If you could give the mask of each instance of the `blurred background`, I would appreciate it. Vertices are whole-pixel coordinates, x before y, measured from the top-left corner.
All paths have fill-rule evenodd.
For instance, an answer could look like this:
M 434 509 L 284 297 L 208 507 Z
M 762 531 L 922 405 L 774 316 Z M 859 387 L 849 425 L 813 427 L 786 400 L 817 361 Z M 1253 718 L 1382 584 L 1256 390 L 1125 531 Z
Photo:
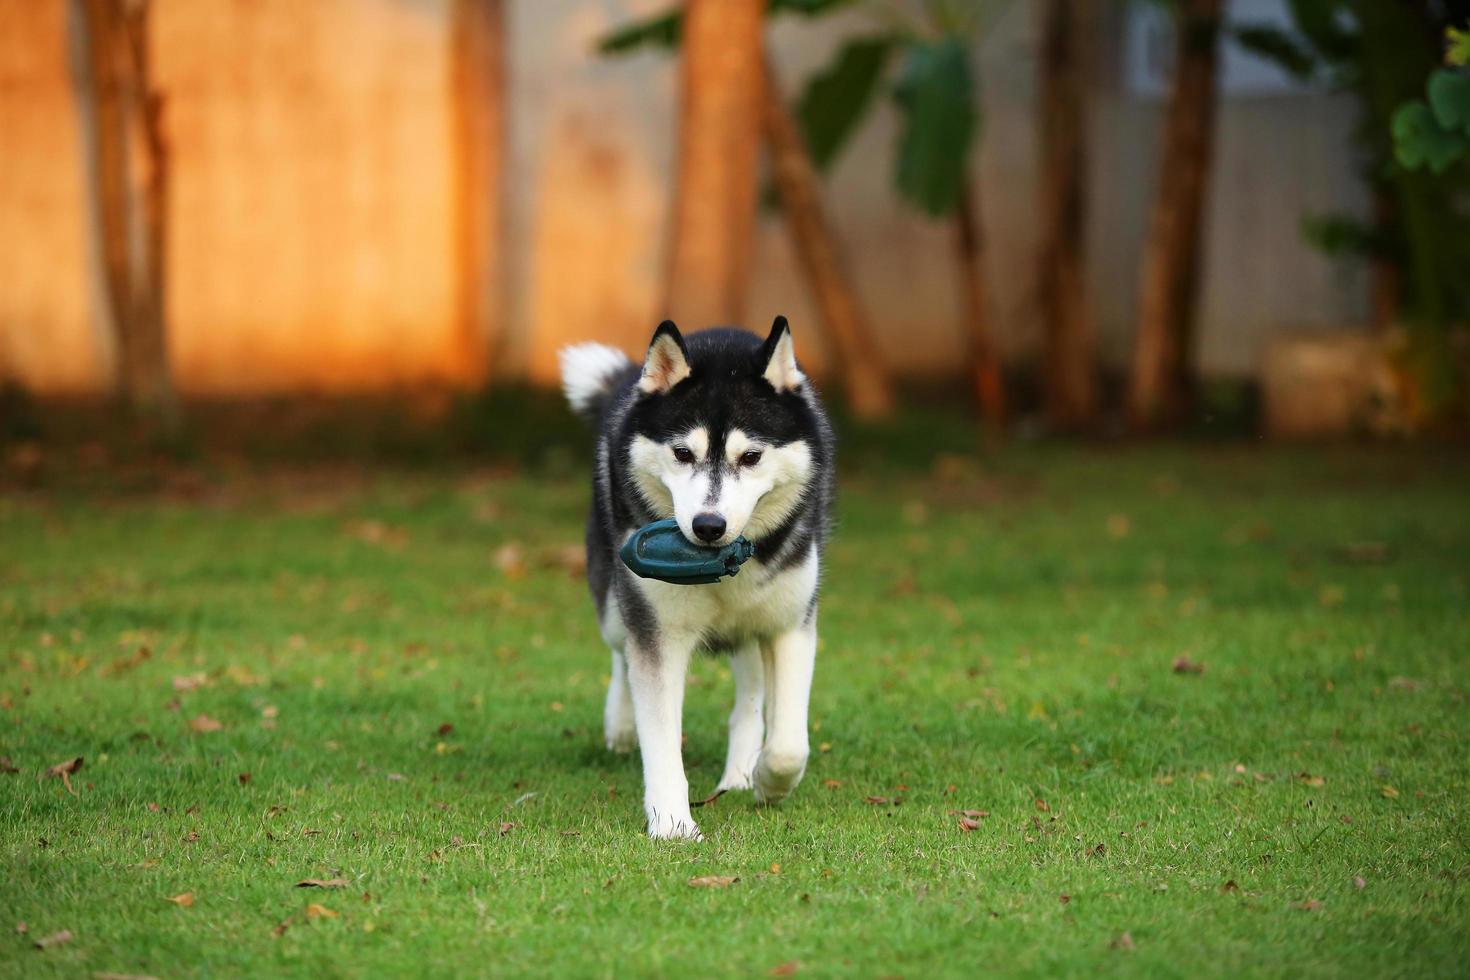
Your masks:
M 570 422 L 548 399 L 560 345 L 595 338 L 639 355 L 655 323 L 670 315 L 686 329 L 733 321 L 762 331 L 777 312 L 792 318 L 804 362 L 849 418 L 881 424 L 906 408 L 941 409 L 994 438 L 1179 433 L 1333 439 L 1464 432 L 1470 310 L 1470 108 L 1465 3 L 1448 0 L 690 0 L 0 0 L 0 434 L 14 446 L 119 433 L 153 447 L 290 443 L 298 425 L 305 451 L 383 443 L 515 451 Z

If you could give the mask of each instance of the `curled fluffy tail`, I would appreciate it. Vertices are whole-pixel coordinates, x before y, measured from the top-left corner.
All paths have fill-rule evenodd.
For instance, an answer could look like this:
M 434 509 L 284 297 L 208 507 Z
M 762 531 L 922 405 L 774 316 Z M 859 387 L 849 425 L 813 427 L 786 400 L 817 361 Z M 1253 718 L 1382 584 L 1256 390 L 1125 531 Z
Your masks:
M 580 415 L 594 420 L 599 417 L 607 400 L 616 389 L 624 374 L 634 367 L 633 363 L 622 351 L 603 344 L 588 342 L 562 348 L 559 353 L 563 390 L 572 409 Z

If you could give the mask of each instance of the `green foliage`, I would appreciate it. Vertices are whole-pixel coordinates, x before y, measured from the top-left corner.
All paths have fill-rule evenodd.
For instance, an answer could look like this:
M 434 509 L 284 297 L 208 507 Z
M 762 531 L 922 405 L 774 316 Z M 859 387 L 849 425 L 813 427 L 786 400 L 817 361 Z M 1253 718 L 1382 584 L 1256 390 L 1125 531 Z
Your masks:
M 677 6 L 663 12 L 618 28 L 598 39 L 597 50 L 604 54 L 625 54 L 648 48 L 668 50 L 677 47 L 682 33 L 682 7 Z M 855 0 L 767 0 L 766 15 L 789 13 L 807 17 L 814 17 L 850 4 Z
M 975 104 L 968 52 L 962 39 L 950 37 L 930 42 L 915 42 L 909 46 L 894 94 L 903 118 L 898 140 L 896 182 L 901 193 L 923 211 L 935 217 L 951 212 L 959 201 L 970 150 L 978 125 L 978 110 Z
M 1303 237 L 1325 254 L 1334 257 L 1352 257 L 1367 258 L 1383 256 L 1386 248 L 1381 230 L 1372 224 L 1349 214 L 1335 213 L 1303 216 L 1301 225 Z
M 1441 127 L 1430 107 L 1423 102 L 1415 101 L 1403 105 L 1395 113 L 1392 120 L 1392 131 L 1395 142 L 1395 155 L 1400 164 L 1411 171 L 1426 166 L 1436 174 L 1443 174 L 1459 160 L 1470 144 L 1461 134 Z
M 1437 124 L 1446 131 L 1458 132 L 1470 138 L 1470 74 L 1452 69 L 1440 69 L 1430 76 L 1427 87 L 1429 102 Z
M 1470 66 L 1470 30 L 1460 30 L 1450 26 L 1446 31 L 1446 41 L 1447 47 L 1445 60 L 1447 64 L 1459 67 Z
M 864 117 L 874 99 L 886 68 L 898 45 L 893 37 L 880 36 L 854 39 L 844 44 L 830 66 L 813 76 L 799 99 L 796 113 L 815 167 L 824 170 L 831 164 Z

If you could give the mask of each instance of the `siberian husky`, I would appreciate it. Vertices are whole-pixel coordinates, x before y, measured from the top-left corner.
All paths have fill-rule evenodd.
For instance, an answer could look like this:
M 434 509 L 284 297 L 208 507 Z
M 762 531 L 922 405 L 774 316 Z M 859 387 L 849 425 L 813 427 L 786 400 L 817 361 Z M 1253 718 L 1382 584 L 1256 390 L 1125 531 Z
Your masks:
M 641 749 L 647 833 L 655 839 L 703 839 L 692 813 L 681 751 L 683 697 L 688 663 L 697 651 L 728 653 L 735 686 L 726 766 L 715 792 L 752 789 L 758 802 L 776 803 L 792 792 L 803 776 L 809 754 L 808 703 L 816 653 L 818 585 L 833 489 L 833 434 L 817 394 L 797 364 L 787 320 L 778 316 L 765 340 L 742 330 L 719 327 L 684 336 L 667 320 L 656 329 L 641 367 L 613 348 L 587 342 L 560 351 L 564 391 L 573 409 L 598 425 L 592 504 L 586 530 L 589 583 L 603 639 L 611 649 L 611 679 L 604 712 L 606 745 L 617 752 Z M 672 584 L 635 576 L 619 559 L 618 550 L 635 530 L 653 520 L 673 518 L 691 543 L 719 547 L 745 535 L 755 552 L 735 576 L 707 585 Z

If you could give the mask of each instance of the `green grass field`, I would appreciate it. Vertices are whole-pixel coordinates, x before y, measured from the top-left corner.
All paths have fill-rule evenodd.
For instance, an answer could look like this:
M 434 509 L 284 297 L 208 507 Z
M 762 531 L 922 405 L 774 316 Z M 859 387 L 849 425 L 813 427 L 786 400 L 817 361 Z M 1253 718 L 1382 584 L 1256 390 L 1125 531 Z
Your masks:
M 198 975 L 908 976 L 1022 974 L 1466 976 L 1470 949 L 1470 466 L 1419 450 L 1019 449 L 990 460 L 942 459 L 933 467 L 852 465 L 845 478 L 822 615 L 811 766 L 793 799 L 768 810 L 735 793 L 698 812 L 706 844 L 657 844 L 642 837 L 638 759 L 604 752 L 599 723 L 607 667 L 584 588 L 566 553 L 579 541 L 586 492 L 582 478 L 439 471 L 201 471 L 156 491 L 118 491 L 122 476 L 0 496 L 0 752 L 18 772 L 0 775 L 0 973 L 13 976 Z M 692 789 L 707 793 L 720 774 L 730 679 L 722 662 L 696 664 L 685 717 Z M 44 769 L 81 755 L 73 795 Z M 689 886 L 707 874 L 738 877 L 724 889 Z M 305 878 L 346 879 L 343 888 L 295 888 Z M 33 942 L 64 929 L 72 939 L 39 951 Z M 986 811 L 967 832 L 954 810 Z

